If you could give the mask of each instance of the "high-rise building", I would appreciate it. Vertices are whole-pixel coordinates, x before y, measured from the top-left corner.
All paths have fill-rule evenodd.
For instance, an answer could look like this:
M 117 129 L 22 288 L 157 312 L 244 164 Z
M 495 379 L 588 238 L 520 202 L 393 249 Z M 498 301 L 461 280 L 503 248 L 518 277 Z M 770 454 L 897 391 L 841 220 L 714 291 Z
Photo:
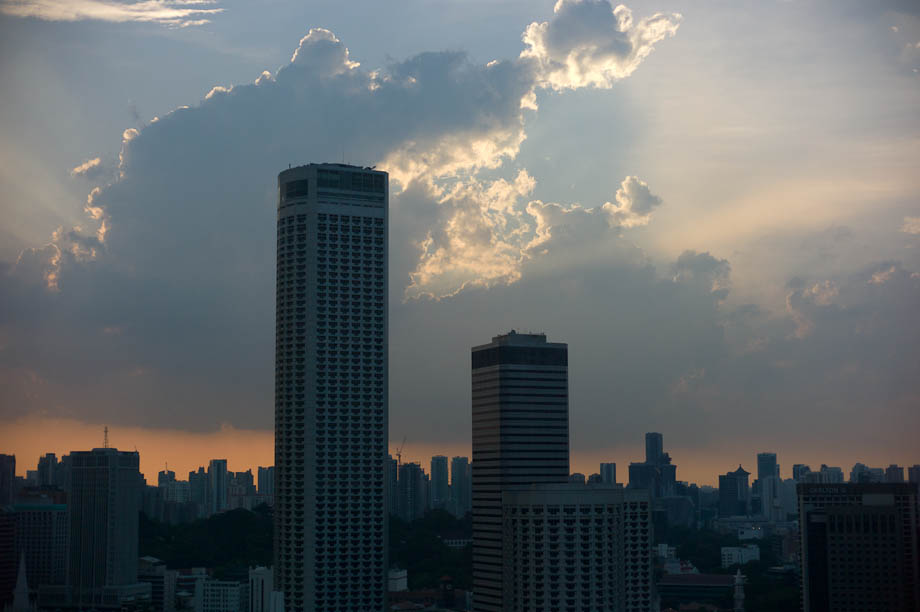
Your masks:
M 398 460 L 389 455 L 385 463 L 386 469 L 386 494 L 388 513 L 394 516 L 398 515 L 399 500 L 398 493 L 398 470 L 399 464 Z
M 209 497 L 209 490 L 208 475 L 203 467 L 199 467 L 197 471 L 190 471 L 188 479 L 189 485 L 189 500 L 196 505 L 199 518 L 210 515 L 210 508 L 208 503 Z
M 808 465 L 800 464 L 793 464 L 793 479 L 797 482 L 804 482 L 805 478 L 807 474 L 811 473 L 811 469 Z
M 213 459 L 209 461 L 208 473 L 208 491 L 209 513 L 213 514 L 227 510 L 229 479 L 228 467 L 226 459 Z
M 608 463 L 600 463 L 600 471 L 601 481 L 606 484 L 616 484 L 616 463 L 610 462 Z
M 491 343 L 472 348 L 472 414 L 473 610 L 483 612 L 503 610 L 502 530 L 502 490 L 507 486 L 567 482 L 569 474 L 568 379 L 567 344 L 547 343 L 545 334 L 518 334 L 513 330 L 507 334 L 494 337 Z
M 630 463 L 628 467 L 629 482 L 628 487 L 632 489 L 647 489 L 653 498 L 666 497 L 675 495 L 676 489 L 676 465 L 672 464 L 670 455 L 663 450 L 663 437 L 661 433 L 649 432 L 646 436 L 646 461 Z
M 257 487 L 258 494 L 266 498 L 267 502 L 265 502 L 270 504 L 274 494 L 274 483 L 275 479 L 274 468 L 273 466 L 265 467 L 259 466 L 257 473 L 258 482 Z
M 432 509 L 445 509 L 449 501 L 449 483 L 448 464 L 446 456 L 433 456 L 431 460 L 430 483 L 430 497 L 429 504 Z
M 428 479 L 419 463 L 402 463 L 399 467 L 397 502 L 397 514 L 403 521 L 410 522 L 423 517 L 428 507 Z
M 891 483 L 900 483 L 905 481 L 904 476 L 904 468 L 895 464 L 891 464 L 885 469 L 884 482 Z
M 912 483 L 834 484 L 798 484 L 803 608 L 805 612 L 829 612 L 843 610 L 900 612 L 911 612 L 920 609 L 920 562 L 918 546 L 917 485 Z
M 450 486 L 451 510 L 456 516 L 462 518 L 465 514 L 471 510 L 471 496 L 470 465 L 468 457 L 455 456 L 451 460 L 450 474 L 451 480 Z
M 275 414 L 275 588 L 283 592 L 286 611 L 317 610 L 360 611 L 383 610 L 386 604 L 387 522 L 385 467 L 388 422 L 387 257 L 388 174 L 371 169 L 339 164 L 312 164 L 284 170 L 278 177 L 276 303 Z
M 661 433 L 653 432 L 648 432 L 645 434 L 646 456 L 646 462 L 652 464 L 658 464 L 661 460 L 663 452 L 663 436 Z
M 739 465 L 737 470 L 719 476 L 719 517 L 744 516 L 749 515 L 749 473 Z
M 16 469 L 15 455 L 0 454 L 0 507 L 13 503 L 16 477 L 15 473 Z
M 652 533 L 650 499 L 648 490 L 628 490 L 607 485 L 588 486 L 576 483 L 506 487 L 503 491 L 503 609 L 516 611 L 571 610 L 649 612 L 652 608 Z
M 97 448 L 90 451 L 75 451 L 70 454 L 71 488 L 69 503 L 70 519 L 70 547 L 69 580 L 73 590 L 73 604 L 80 608 L 103 607 L 120 607 L 121 599 L 136 598 L 145 590 L 132 588 L 137 586 L 138 560 L 138 520 L 142 481 L 139 469 L 139 456 L 137 452 L 121 452 L 112 448 Z M 149 598 L 149 585 L 144 585 Z
M 16 525 L 16 557 L 24 559 L 29 583 L 36 588 L 40 585 L 66 585 L 67 579 L 70 525 L 66 494 L 62 490 L 36 489 L 22 490 L 12 508 Z
M 776 454 L 766 452 L 757 454 L 757 476 L 758 480 L 770 477 L 780 477 L 780 472 Z
M 244 608 L 242 612 L 272 612 L 273 577 L 271 568 L 260 566 L 258 567 L 249 569 L 249 584 L 248 595 L 249 597 L 248 606 Z
M 908 467 L 908 481 L 912 483 L 920 483 L 920 465 L 916 465 Z

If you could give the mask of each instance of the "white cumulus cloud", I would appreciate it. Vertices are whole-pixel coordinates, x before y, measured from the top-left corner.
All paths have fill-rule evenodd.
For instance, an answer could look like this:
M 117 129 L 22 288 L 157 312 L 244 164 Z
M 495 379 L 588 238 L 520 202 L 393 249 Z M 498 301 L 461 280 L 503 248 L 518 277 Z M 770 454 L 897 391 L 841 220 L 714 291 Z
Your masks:
M 614 6 L 607 0 L 558 0 L 554 8 L 554 17 L 550 21 L 529 24 L 522 38 L 527 46 L 520 57 L 535 60 L 541 84 L 557 89 L 571 89 L 588 86 L 608 88 L 616 81 L 628 77 L 651 52 L 657 42 L 676 33 L 682 17 L 675 13 L 668 14 L 658 13 L 635 22 L 631 10 L 623 5 Z

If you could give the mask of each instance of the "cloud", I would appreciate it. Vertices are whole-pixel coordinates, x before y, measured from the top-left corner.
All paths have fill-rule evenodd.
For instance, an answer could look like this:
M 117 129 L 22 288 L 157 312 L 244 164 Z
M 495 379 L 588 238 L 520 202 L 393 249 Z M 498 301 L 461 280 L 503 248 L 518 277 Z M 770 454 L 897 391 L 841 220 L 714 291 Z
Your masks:
M 531 58 L 476 64 L 461 52 L 426 52 L 377 70 L 368 70 L 352 59 L 345 44 L 329 30 L 314 27 L 302 38 L 288 63 L 273 73 L 262 72 L 252 83 L 212 87 L 196 105 L 180 107 L 143 126 L 124 130 L 114 180 L 93 187 L 84 206 L 85 220 L 55 232 L 48 245 L 28 250 L 0 273 L 0 335 L 8 340 L 0 355 L 0 371 L 35 373 L 3 388 L 0 398 L 4 418 L 50 406 L 59 414 L 78 409 L 90 419 L 158 426 L 180 424 L 191 430 L 213 427 L 215 411 L 201 406 L 219 406 L 224 419 L 240 427 L 265 427 L 271 395 L 272 283 L 276 174 L 290 164 L 339 159 L 343 151 L 355 162 L 387 169 L 391 176 L 391 280 L 399 297 L 441 297 L 511 283 L 573 257 L 557 250 L 541 257 L 527 252 L 537 221 L 526 209 L 537 183 L 525 169 L 511 167 L 526 136 L 525 120 L 536 120 L 534 94 L 546 85 Z M 643 222 L 657 203 L 640 181 L 629 178 L 620 187 L 604 217 L 621 219 L 600 242 L 617 243 L 620 225 Z
M 911 217 L 907 216 L 909 217 L 904 217 L 903 224 L 901 227 L 901 231 L 908 234 L 916 235 L 920 235 L 920 217 Z
M 555 15 L 551 21 L 529 24 L 522 38 L 527 47 L 520 56 L 536 62 L 540 83 L 557 90 L 590 86 L 608 89 L 616 81 L 629 76 L 653 49 L 656 43 L 676 33 L 682 18 L 679 14 L 656 14 L 634 23 L 631 9 L 623 5 L 613 6 L 606 0 L 558 0 L 554 8 Z
M 70 172 L 71 176 L 78 176 L 90 179 L 97 178 L 101 173 L 103 168 L 102 165 L 101 158 L 97 157 L 88 160 L 73 168 Z
M 94 20 L 120 23 L 133 22 L 155 23 L 168 26 L 181 27 L 199 26 L 210 22 L 210 18 L 222 12 L 223 8 L 213 8 L 214 0 L 141 0 L 137 2 L 124 2 L 100 0 L 1 0 L 0 5 L 0 12 L 11 16 L 25 18 L 34 18 L 47 21 L 63 21 L 68 22 Z

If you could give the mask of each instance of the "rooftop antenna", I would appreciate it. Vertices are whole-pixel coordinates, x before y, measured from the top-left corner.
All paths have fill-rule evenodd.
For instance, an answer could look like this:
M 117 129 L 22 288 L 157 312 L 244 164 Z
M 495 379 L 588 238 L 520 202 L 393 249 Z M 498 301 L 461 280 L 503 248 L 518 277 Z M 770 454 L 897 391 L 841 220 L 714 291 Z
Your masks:
M 106 425 L 104 428 L 104 448 L 109 448 L 108 433 L 108 428 Z

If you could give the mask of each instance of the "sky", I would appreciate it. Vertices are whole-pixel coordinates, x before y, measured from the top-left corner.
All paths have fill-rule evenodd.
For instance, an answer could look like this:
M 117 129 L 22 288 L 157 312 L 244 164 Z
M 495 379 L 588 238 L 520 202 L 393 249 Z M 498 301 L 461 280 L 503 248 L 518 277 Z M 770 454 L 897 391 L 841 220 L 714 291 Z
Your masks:
M 511 329 L 538 331 L 569 345 L 572 470 L 592 474 L 600 461 L 617 461 L 622 481 L 628 462 L 642 460 L 643 433 L 659 430 L 683 480 L 709 484 L 740 463 L 750 470 L 757 452 L 776 452 L 785 477 L 793 465 L 920 464 L 920 8 L 911 1 L 642 1 L 620 6 L 603 0 L 399 0 L 395 2 L 118 0 L 0 0 L 0 378 L 0 452 L 15 452 L 20 474 L 41 454 L 100 446 L 105 425 L 113 447 L 138 450 L 148 479 L 166 464 L 181 473 L 223 456 L 235 471 L 272 463 L 274 239 L 276 174 L 290 164 L 341 160 L 390 172 L 390 448 L 409 460 L 470 453 L 470 348 Z

